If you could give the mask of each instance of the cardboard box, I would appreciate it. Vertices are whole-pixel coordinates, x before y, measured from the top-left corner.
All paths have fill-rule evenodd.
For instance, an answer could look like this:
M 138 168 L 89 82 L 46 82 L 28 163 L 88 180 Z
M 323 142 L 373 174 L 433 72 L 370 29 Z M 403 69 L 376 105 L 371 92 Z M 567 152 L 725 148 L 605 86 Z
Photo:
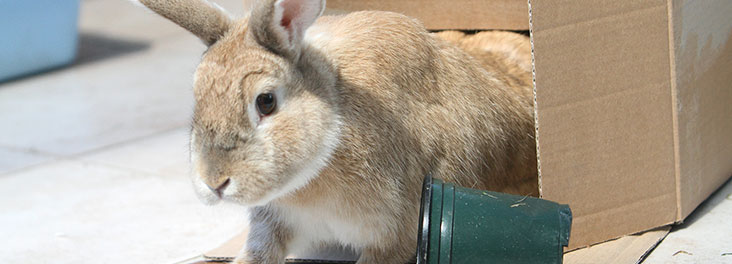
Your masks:
M 470 0 L 449 1 L 425 0 L 398 1 L 382 0 L 359 1 L 328 0 L 328 8 L 347 11 L 373 9 L 402 12 L 421 19 L 429 29 L 497 29 L 520 30 L 530 26 L 534 55 L 537 142 L 540 173 L 540 191 L 543 198 L 570 205 L 575 215 L 569 248 L 578 248 L 681 221 L 727 179 L 732 175 L 732 21 L 732 1 L 722 0 L 573 1 L 565 0 L 528 0 Z
M 401 12 L 422 20 L 428 29 L 481 29 L 530 30 L 534 62 L 535 102 L 540 191 L 543 198 L 571 205 L 574 217 L 570 245 L 574 249 L 680 222 L 732 175 L 732 0 L 678 0 L 612 1 L 524 0 L 455 0 L 451 1 L 421 0 L 398 1 L 384 0 L 353 1 L 329 0 L 328 7 L 332 13 L 371 9 Z M 613 241 L 602 246 L 618 252 L 641 251 L 628 259 L 636 261 L 666 235 L 666 229 Z M 601 262 L 610 263 L 606 253 L 593 255 Z M 576 261 L 585 262 L 594 254 L 585 252 Z
M 536 121 L 540 168 L 541 193 L 544 198 L 570 204 L 575 215 L 570 248 L 584 246 L 683 220 L 732 174 L 732 40 L 732 20 L 728 17 L 732 9 L 732 1 L 682 1 L 561 1 L 531 0 L 531 26 L 535 71 Z
M 463 0 L 455 1 L 433 0 L 400 0 L 396 1 L 384 0 L 327 0 L 327 7 L 331 12 L 335 13 L 359 10 L 378 10 L 398 12 L 421 20 L 427 28 L 438 30 L 445 29 L 473 30 L 481 29 L 529 30 L 529 22 L 527 18 L 528 8 L 526 0 Z

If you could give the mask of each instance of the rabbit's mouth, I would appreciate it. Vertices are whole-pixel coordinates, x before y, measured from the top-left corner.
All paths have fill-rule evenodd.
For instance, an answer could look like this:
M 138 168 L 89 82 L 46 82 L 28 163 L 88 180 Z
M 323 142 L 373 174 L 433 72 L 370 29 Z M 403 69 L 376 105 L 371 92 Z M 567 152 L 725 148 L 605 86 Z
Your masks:
M 231 181 L 231 179 L 226 179 L 221 185 L 215 188 L 210 188 L 212 192 L 214 192 L 219 198 L 223 198 L 224 192 L 227 188 L 229 185 Z
M 195 177 L 193 185 L 196 195 L 201 202 L 207 205 L 214 205 L 218 203 L 223 199 L 225 195 L 224 193 L 231 183 L 230 180 L 227 180 L 225 186 L 223 185 L 221 186 L 225 188 L 219 188 L 213 189 L 210 187 L 197 177 Z
M 198 198 L 203 204 L 210 205 L 214 205 L 220 203 L 221 201 L 234 203 L 249 207 L 254 206 L 262 206 L 277 198 L 280 195 L 270 195 L 273 193 L 279 193 L 280 188 L 252 188 L 256 190 L 260 190 L 259 192 L 247 189 L 242 189 L 240 185 L 242 182 L 237 181 L 236 177 L 232 178 L 228 178 L 219 185 L 215 187 L 212 187 L 205 182 L 202 178 L 197 175 L 193 179 L 194 190 Z M 271 189 L 270 191 L 262 192 L 260 191 L 265 189 Z

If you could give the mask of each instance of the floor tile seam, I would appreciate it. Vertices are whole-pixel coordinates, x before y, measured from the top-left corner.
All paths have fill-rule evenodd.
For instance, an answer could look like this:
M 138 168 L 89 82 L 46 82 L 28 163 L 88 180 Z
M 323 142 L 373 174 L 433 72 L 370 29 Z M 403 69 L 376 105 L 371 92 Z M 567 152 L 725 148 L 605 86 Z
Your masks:
M 110 144 L 103 146 L 78 153 L 66 155 L 56 154 L 50 153 L 51 160 L 39 163 L 0 173 L 0 178 L 11 176 L 42 167 L 49 166 L 62 162 L 75 161 L 98 164 L 110 167 L 108 163 L 104 163 L 84 158 L 85 157 L 130 144 L 142 141 L 176 131 L 178 129 L 184 128 L 186 126 L 181 125 L 162 130 L 146 135 Z M 136 169 L 128 167 L 124 167 L 120 166 L 120 168 L 124 168 L 135 171 Z M 158 174 L 147 171 L 138 171 L 150 174 Z
M 127 145 L 137 143 L 173 132 L 179 129 L 185 128 L 188 125 L 179 124 L 172 126 L 149 133 L 141 136 L 133 137 L 123 140 L 87 150 L 77 153 L 69 154 L 64 157 L 71 158 L 80 158 L 86 156 L 97 154 L 102 152 L 111 150 L 117 148 L 123 147 Z
M 26 147 L 11 145 L 0 143 L 0 149 L 5 149 L 10 151 L 33 155 L 44 156 L 51 158 L 57 157 L 61 157 L 63 155 L 60 155 L 35 148 L 30 147 Z

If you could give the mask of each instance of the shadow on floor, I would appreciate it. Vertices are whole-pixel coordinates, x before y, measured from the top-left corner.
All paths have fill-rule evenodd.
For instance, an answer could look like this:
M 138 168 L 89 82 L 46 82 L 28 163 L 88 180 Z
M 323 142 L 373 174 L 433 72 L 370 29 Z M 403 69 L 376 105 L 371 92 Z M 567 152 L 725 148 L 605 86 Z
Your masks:
M 101 33 L 89 32 L 80 32 L 77 47 L 77 52 L 76 57 L 72 63 L 65 65 L 44 69 L 13 77 L 0 81 L 0 86 L 44 74 L 63 70 L 86 64 L 143 51 L 151 47 L 150 42 L 112 37 Z
M 71 66 L 81 65 L 124 55 L 141 51 L 148 49 L 151 43 L 142 41 L 117 38 L 98 33 L 90 32 L 80 32 L 77 57 Z

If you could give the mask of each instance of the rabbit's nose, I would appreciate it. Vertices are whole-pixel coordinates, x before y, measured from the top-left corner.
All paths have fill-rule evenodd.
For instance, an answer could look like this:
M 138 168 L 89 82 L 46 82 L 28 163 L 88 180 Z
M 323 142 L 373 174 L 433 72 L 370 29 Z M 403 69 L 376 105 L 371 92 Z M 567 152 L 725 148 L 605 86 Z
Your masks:
M 207 184 L 207 185 L 211 191 L 213 191 L 218 197 L 222 197 L 224 191 L 228 186 L 230 182 L 230 180 L 229 178 L 225 178 L 227 179 L 217 186 L 213 187 L 212 186 Z

